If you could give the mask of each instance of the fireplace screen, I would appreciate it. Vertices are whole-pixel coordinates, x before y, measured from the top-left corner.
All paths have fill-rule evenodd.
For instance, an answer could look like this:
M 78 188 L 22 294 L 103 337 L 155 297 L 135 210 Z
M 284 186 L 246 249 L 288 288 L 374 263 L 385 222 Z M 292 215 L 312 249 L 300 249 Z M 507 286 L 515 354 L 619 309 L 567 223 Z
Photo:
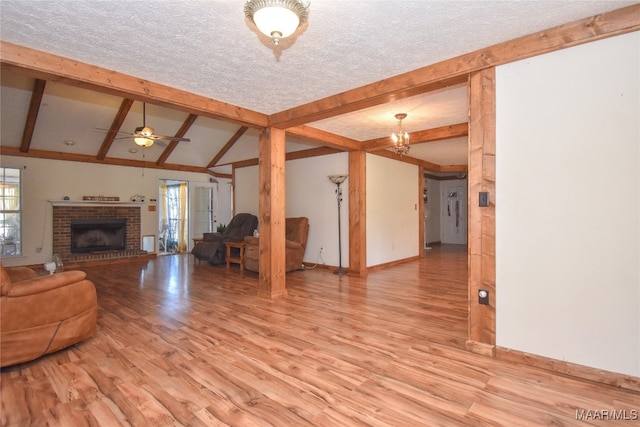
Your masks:
M 71 253 L 81 253 L 101 251 L 120 250 L 126 249 L 126 218 L 116 218 L 96 219 L 93 218 L 89 219 L 71 219 Z

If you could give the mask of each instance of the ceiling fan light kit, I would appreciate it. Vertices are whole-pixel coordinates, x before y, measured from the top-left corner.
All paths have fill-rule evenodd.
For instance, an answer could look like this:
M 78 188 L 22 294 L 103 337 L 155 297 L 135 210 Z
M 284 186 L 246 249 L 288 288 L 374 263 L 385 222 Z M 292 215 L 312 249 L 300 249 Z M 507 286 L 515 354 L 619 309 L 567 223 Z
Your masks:
M 393 151 L 401 156 L 405 154 L 409 151 L 410 147 L 409 143 L 410 137 L 408 132 L 404 130 L 402 124 L 402 120 L 407 117 L 407 113 L 399 113 L 394 116 L 398 121 L 398 128 L 396 132 L 392 133 L 391 138 L 393 142 Z
M 307 21 L 309 2 L 297 0 L 248 0 L 245 4 L 244 8 L 245 16 L 251 20 L 261 32 L 267 36 L 272 38 L 275 45 L 279 45 L 280 39 L 288 37 L 294 33 L 299 26 Z

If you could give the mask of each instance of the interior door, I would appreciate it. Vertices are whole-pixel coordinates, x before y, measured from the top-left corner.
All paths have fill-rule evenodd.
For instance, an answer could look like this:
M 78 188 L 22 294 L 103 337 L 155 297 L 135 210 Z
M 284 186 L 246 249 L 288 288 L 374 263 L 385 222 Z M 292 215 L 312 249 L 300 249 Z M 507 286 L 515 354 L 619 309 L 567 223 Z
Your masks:
M 203 233 L 208 232 L 215 232 L 218 224 L 218 183 L 213 183 L 209 185 L 203 185 L 197 184 L 194 190 L 194 201 L 192 227 L 193 227 L 193 237 L 196 238 L 202 237 Z
M 442 204 L 441 229 L 442 231 L 441 240 L 443 244 L 467 244 L 467 191 L 466 186 L 459 183 L 453 184 L 442 185 Z

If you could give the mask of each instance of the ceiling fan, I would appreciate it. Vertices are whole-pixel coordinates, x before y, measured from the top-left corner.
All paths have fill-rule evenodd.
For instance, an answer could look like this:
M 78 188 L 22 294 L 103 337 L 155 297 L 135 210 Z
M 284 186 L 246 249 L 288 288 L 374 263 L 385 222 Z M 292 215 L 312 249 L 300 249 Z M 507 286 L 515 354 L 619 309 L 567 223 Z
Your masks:
M 177 141 L 190 142 L 190 139 L 181 137 L 172 136 L 156 135 L 153 128 L 146 126 L 146 103 L 143 103 L 143 126 L 137 127 L 132 135 L 135 143 L 139 146 L 147 148 L 152 146 L 157 141 L 159 145 L 164 146 L 167 144 L 162 141 Z

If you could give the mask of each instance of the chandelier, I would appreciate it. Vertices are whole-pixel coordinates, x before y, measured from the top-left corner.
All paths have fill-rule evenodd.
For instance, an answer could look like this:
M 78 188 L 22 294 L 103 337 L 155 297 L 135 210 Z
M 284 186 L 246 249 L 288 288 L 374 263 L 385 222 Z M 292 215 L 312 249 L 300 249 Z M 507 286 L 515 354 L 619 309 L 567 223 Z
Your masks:
M 309 1 L 291 0 L 248 0 L 245 4 L 244 8 L 245 16 L 253 22 L 262 33 L 272 38 L 275 45 L 279 45 L 280 39 L 288 37 L 302 24 L 307 21 Z
M 408 132 L 405 131 L 402 126 L 402 120 L 407 117 L 407 113 L 399 113 L 394 116 L 398 121 L 398 127 L 397 132 L 392 133 L 391 138 L 393 142 L 392 148 L 395 153 L 402 156 L 408 152 L 410 148 L 409 143 L 410 138 Z

